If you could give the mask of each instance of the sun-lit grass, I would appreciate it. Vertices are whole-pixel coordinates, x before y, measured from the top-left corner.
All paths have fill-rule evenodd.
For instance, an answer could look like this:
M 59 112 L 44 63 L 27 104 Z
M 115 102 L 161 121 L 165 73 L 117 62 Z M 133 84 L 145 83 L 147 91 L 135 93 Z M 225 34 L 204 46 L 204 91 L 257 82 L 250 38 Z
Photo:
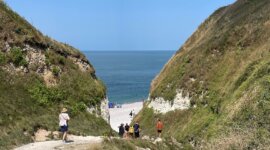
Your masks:
M 269 87 L 269 74 L 270 46 L 269 42 L 270 28 L 269 23 L 270 11 L 266 8 L 270 6 L 270 2 L 266 0 L 256 1 L 251 0 L 247 1 L 239 0 L 233 5 L 228 7 L 224 7 L 218 10 L 206 20 L 181 48 L 165 67 L 153 82 L 150 95 L 151 98 L 162 97 L 167 100 L 173 100 L 177 89 L 182 89 L 191 96 L 193 105 L 197 107 L 188 109 L 190 110 L 170 112 L 164 115 L 160 114 L 154 114 L 152 110 L 148 108 L 144 108 L 138 116 L 142 126 L 144 134 L 155 136 L 155 122 L 157 118 L 161 118 L 165 125 L 163 137 L 168 137 L 173 136 L 184 145 L 188 147 L 192 145 L 196 148 L 207 147 L 213 149 L 217 148 L 224 149 L 227 141 L 227 148 L 232 149 L 234 148 L 259 149 L 267 148 L 270 134 L 268 125 L 269 115 L 268 103 L 269 99 L 268 93 Z M 233 136 L 237 136 L 239 140 L 227 140 Z M 219 144 L 223 147 L 218 147 Z
M 90 106 L 94 106 L 98 107 L 106 95 L 106 89 L 103 83 L 95 75 L 94 69 L 83 54 L 69 45 L 57 42 L 48 37 L 44 36 L 24 19 L 7 7 L 3 1 L 0 1 L 0 14 L 1 18 L 0 25 L 0 94 L 0 132 L 0 149 L 11 149 L 12 147 L 33 141 L 32 137 L 39 127 L 51 131 L 58 131 L 58 115 L 62 107 L 67 107 L 71 116 L 70 125 L 70 133 L 80 135 L 108 135 L 111 129 L 105 120 L 87 112 L 86 108 Z M 45 56 L 45 64 L 40 63 L 28 64 L 26 58 L 27 52 L 23 50 L 27 45 L 37 50 Z M 52 73 L 56 84 L 52 86 L 48 86 L 44 80 L 41 74 L 36 73 L 38 68 L 45 68 L 44 64 Z M 69 57 L 75 58 L 87 63 L 91 68 L 87 71 L 82 71 Z M 28 69 L 28 73 L 18 72 L 9 65 L 12 64 L 18 69 L 24 67 Z M 10 47 L 9 51 L 6 42 Z

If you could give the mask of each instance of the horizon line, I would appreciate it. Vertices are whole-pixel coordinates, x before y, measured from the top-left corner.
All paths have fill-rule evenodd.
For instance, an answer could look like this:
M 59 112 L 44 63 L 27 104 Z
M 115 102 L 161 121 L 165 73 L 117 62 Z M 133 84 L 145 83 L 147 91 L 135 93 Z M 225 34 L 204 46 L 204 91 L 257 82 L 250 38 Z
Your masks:
M 94 52 L 99 51 L 123 51 L 128 52 L 141 51 L 179 51 L 177 50 L 80 50 L 84 52 L 87 51 L 96 51 Z

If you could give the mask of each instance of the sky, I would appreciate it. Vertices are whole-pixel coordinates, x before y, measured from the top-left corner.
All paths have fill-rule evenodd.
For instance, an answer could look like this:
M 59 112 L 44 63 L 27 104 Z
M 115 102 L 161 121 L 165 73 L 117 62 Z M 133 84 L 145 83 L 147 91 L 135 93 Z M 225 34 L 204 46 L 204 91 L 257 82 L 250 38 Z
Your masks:
M 59 41 L 73 46 L 83 51 L 92 50 L 92 51 L 113 50 L 123 51 L 146 50 L 177 50 L 207 17 L 220 7 L 232 4 L 236 0 L 41 0 L 4 0 L 11 8 L 22 16 L 43 33 Z

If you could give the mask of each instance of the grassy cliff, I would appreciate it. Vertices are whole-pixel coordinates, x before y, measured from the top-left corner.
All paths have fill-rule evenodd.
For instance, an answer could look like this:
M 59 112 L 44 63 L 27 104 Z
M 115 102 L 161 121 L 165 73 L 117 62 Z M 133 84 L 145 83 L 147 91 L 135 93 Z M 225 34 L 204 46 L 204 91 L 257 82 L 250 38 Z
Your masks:
M 182 142 L 185 148 L 204 149 L 269 149 L 269 144 L 270 128 L 269 124 L 270 116 L 270 98 L 269 94 L 270 86 L 270 45 L 269 41 L 270 37 L 270 0 L 239 0 L 233 4 L 219 9 L 207 19 L 179 50 L 164 67 L 160 73 L 152 82 L 150 95 L 151 101 L 160 96 L 169 101 L 173 100 L 178 89 L 184 90 L 184 93 L 189 93 L 191 100 L 191 108 L 187 110 L 182 110 L 170 112 L 166 114 L 155 114 L 150 108 L 144 108 L 137 118 L 145 129 L 143 134 L 155 135 L 155 122 L 157 118 L 161 118 L 165 124 L 164 137 L 173 137 Z
M 70 127 L 71 132 L 75 134 L 102 135 L 110 130 L 109 125 L 102 119 L 85 111 L 89 107 L 99 107 L 101 100 L 106 97 L 106 89 L 102 82 L 95 75 L 95 71 L 93 67 L 86 58 L 77 50 L 69 45 L 57 42 L 48 37 L 43 35 L 30 24 L 14 12 L 0 0 L 0 94 L 0 132 L 0 149 L 4 149 L 25 143 L 31 142 L 35 131 L 40 128 L 46 129 L 52 131 L 58 130 L 58 114 L 62 107 L 68 107 L 71 116 Z

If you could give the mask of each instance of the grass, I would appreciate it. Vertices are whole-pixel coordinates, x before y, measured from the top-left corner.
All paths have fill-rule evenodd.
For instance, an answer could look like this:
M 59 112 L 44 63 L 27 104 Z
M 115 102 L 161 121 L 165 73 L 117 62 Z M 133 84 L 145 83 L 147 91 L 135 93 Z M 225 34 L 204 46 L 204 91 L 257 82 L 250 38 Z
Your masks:
M 152 100 L 157 97 L 162 97 L 166 100 L 170 101 L 174 99 L 177 90 L 182 89 L 191 96 L 193 105 L 198 106 L 189 110 L 168 112 L 167 114 L 155 114 L 150 108 L 145 108 L 141 111 L 136 119 L 139 119 L 142 127 L 148 129 L 142 132 L 155 137 L 155 123 L 157 118 L 161 118 L 165 125 L 163 137 L 168 138 L 172 136 L 175 138 L 188 148 L 188 147 L 208 149 L 226 149 L 226 144 L 228 149 L 268 149 L 269 142 L 268 121 L 269 112 L 268 102 L 269 96 L 268 91 L 270 83 L 269 80 L 269 53 L 270 45 L 268 41 L 270 33 L 269 27 L 265 23 L 269 18 L 270 11 L 266 9 L 270 4 L 268 0 L 263 0 L 259 2 L 238 0 L 235 4 L 230 6 L 221 8 L 208 18 L 180 49 L 155 79 L 152 84 L 150 95 Z M 231 140 L 234 135 L 240 140 Z
M 105 120 L 87 112 L 87 107 L 94 106 L 98 108 L 102 99 L 106 98 L 106 86 L 96 77 L 94 69 L 85 56 L 76 49 L 66 44 L 60 43 L 42 34 L 24 19 L 14 12 L 2 1 L 0 1 L 0 11 L 1 17 L 0 28 L 1 32 L 0 39 L 0 84 L 0 128 L 1 132 L 0 137 L 0 149 L 11 149 L 15 146 L 17 146 L 34 141 L 32 137 L 36 131 L 40 128 L 52 131 L 58 131 L 58 115 L 62 107 L 67 107 L 71 116 L 70 125 L 70 133 L 80 135 L 108 135 L 112 130 Z M 28 46 L 38 51 L 40 54 L 45 56 L 45 61 L 43 65 L 43 60 L 38 60 L 39 62 L 30 63 L 26 56 L 29 56 L 29 51 L 22 50 Z M 36 73 L 42 69 L 53 72 L 53 80 L 56 83 L 50 86 L 43 77 L 42 73 Z M 87 71 L 82 71 L 72 59 L 77 59 L 89 65 L 90 69 Z M 17 70 L 22 66 L 28 69 L 28 73 L 18 72 Z M 15 69 L 11 66 L 15 65 Z M 10 48 L 6 46 L 8 44 Z
M 143 148 L 148 149 L 146 148 L 153 150 L 176 150 L 180 148 L 180 147 L 175 145 L 171 140 L 167 140 L 160 143 L 157 143 L 155 144 L 150 141 L 139 139 L 126 140 L 124 139 L 105 139 L 103 143 L 102 144 L 102 149 L 107 150 L 124 150 L 122 149 L 129 150 L 137 150 L 137 148 Z
M 22 66 L 26 67 L 28 64 L 26 60 L 25 61 L 25 57 L 22 51 L 19 47 L 13 47 L 10 52 L 8 57 L 10 62 L 11 62 L 17 67 Z
M 43 86 L 42 81 L 37 75 L 33 74 L 22 76 L 18 75 L 16 76 L 12 76 L 8 73 L 0 69 L 1 82 L 0 89 L 1 93 L 0 100 L 1 105 L 0 108 L 2 112 L 0 115 L 0 128 L 2 132 L 0 136 L 0 148 L 10 148 L 15 145 L 19 145 L 23 143 L 27 143 L 32 141 L 31 137 L 38 128 L 41 128 L 53 131 L 58 131 L 58 115 L 63 105 L 69 108 L 71 116 L 70 127 L 70 132 L 79 135 L 103 135 L 110 132 L 110 127 L 104 120 L 95 116 L 85 112 L 85 108 L 81 108 L 77 104 L 82 104 L 81 99 L 71 97 L 81 93 L 81 89 L 77 89 L 77 91 L 68 91 L 70 96 L 64 95 L 65 98 L 59 97 L 57 92 L 52 92 L 55 94 L 49 94 L 43 91 L 42 94 L 31 91 L 32 88 L 38 85 L 47 90 L 53 90 Z M 32 94 L 35 93 L 41 97 L 36 97 Z M 53 91 L 58 89 L 54 87 Z
M 4 53 L 0 52 L 0 66 L 6 64 L 6 58 Z

